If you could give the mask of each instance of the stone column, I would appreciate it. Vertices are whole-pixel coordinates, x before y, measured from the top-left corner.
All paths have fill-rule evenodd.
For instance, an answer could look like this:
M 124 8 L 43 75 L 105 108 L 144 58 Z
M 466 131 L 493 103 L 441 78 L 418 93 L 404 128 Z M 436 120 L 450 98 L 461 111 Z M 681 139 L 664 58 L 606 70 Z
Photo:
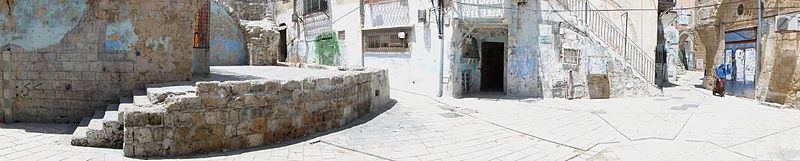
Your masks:
M 194 74 L 197 75 L 208 75 L 210 72 L 210 56 L 209 49 L 207 48 L 193 48 L 193 55 L 194 57 L 192 62 Z

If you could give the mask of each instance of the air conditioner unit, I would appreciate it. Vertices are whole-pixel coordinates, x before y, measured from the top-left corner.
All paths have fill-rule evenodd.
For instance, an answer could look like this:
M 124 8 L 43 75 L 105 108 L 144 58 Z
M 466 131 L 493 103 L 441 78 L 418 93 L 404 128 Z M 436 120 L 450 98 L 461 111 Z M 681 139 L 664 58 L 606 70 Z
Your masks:
M 776 24 L 775 22 L 776 28 L 776 32 L 796 32 L 800 31 L 800 27 L 798 25 L 798 15 L 796 14 L 789 14 L 787 15 L 780 15 L 776 16 Z

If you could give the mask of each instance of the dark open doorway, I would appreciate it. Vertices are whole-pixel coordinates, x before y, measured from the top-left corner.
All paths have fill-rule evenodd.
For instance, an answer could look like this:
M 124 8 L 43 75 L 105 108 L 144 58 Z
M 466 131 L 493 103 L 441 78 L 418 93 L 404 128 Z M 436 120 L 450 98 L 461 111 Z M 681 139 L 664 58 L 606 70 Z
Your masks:
M 504 56 L 504 44 L 495 42 L 483 42 L 481 46 L 482 48 L 480 73 L 481 71 L 481 82 L 480 91 L 503 91 L 503 86 Z
M 286 29 L 281 29 L 283 30 L 279 30 L 280 34 L 279 44 L 280 48 L 278 60 L 280 62 L 286 62 L 288 53 L 287 48 L 287 34 Z

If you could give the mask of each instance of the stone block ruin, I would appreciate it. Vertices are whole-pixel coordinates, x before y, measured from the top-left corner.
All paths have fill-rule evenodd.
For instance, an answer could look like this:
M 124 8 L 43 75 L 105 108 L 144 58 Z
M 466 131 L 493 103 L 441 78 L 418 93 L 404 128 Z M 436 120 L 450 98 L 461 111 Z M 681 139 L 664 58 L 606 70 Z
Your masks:
M 270 144 L 292 139 L 337 128 L 390 102 L 386 70 L 366 68 L 350 69 L 320 66 L 316 69 L 272 66 L 242 66 L 240 67 L 212 67 L 212 74 L 207 78 L 197 78 L 193 81 L 177 82 L 149 85 L 146 91 L 137 91 L 132 99 L 120 100 L 120 104 L 109 105 L 106 111 L 99 111 L 91 118 L 86 118 L 75 132 L 72 141 L 73 145 L 116 148 L 122 148 L 125 156 L 134 157 L 173 156 L 203 154 Z

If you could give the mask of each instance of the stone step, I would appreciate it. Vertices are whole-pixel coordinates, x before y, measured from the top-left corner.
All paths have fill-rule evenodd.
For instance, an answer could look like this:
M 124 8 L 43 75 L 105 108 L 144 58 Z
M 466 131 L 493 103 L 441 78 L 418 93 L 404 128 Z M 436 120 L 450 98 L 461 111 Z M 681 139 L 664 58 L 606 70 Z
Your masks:
M 107 107 L 105 115 L 104 120 L 115 121 L 120 122 L 124 121 L 123 116 L 124 116 L 124 112 L 120 108 L 120 104 L 111 104 L 107 106 Z
M 121 148 L 122 144 L 122 134 L 123 136 L 122 123 L 120 120 L 119 104 L 111 104 L 106 107 L 105 111 L 101 110 L 96 111 L 94 115 L 90 118 L 88 117 L 83 120 L 82 123 L 88 122 L 86 126 L 80 126 L 73 132 L 72 141 L 71 140 L 72 145 L 81 146 L 112 148 Z
M 104 111 L 98 110 L 99 111 L 95 111 L 94 115 L 91 117 L 87 117 L 83 118 L 81 122 L 73 133 L 72 139 L 71 142 L 72 145 L 81 146 L 88 146 L 88 134 L 90 130 L 89 126 L 100 126 L 101 130 L 102 128 L 102 123 L 99 121 L 95 121 L 102 119 L 103 115 L 104 115 Z
M 78 141 L 77 143 L 83 141 L 85 142 L 86 135 L 86 131 L 88 130 L 87 126 L 88 126 L 90 122 L 92 117 L 84 117 L 78 125 L 76 129 L 74 131 L 72 137 L 72 144 L 75 145 L 76 143 L 76 141 Z
M 109 104 L 108 106 L 107 104 L 106 111 L 106 112 L 109 111 L 118 111 L 119 104 Z
M 119 99 L 120 104 L 125 103 L 133 103 L 133 97 L 129 96 L 121 96 Z
M 78 126 L 80 127 L 84 127 L 88 126 L 89 122 L 90 122 L 92 117 L 86 117 L 82 118 L 82 119 Z
M 104 111 L 96 111 L 92 117 L 92 121 L 89 121 L 89 130 L 103 130 L 103 116 L 105 116 L 106 112 Z
M 168 97 L 172 95 L 183 95 L 193 93 L 195 92 L 194 82 L 186 81 L 181 81 L 177 82 L 171 82 L 156 84 L 150 84 L 146 85 L 147 89 L 146 90 L 147 95 L 150 101 L 154 104 L 162 102 Z
M 146 95 L 135 95 L 133 98 L 133 104 L 140 107 L 146 107 L 151 105 L 150 101 Z
M 72 135 L 71 142 L 72 145 L 79 146 L 85 146 L 87 143 L 87 139 L 86 141 L 87 136 L 86 134 L 88 130 L 89 129 L 85 126 L 80 126 L 76 128 Z

